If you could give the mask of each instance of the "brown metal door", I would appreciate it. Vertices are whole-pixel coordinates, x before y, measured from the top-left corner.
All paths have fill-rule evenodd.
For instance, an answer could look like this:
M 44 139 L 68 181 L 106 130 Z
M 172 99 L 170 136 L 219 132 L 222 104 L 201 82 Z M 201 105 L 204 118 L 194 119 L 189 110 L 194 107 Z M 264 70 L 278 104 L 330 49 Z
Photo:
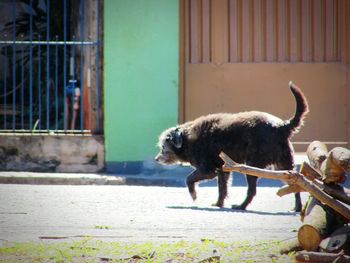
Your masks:
M 251 110 L 266 111 L 287 120 L 294 114 L 295 102 L 287 84 L 291 79 L 303 90 L 309 101 L 310 112 L 300 133 L 293 137 L 294 144 L 303 146 L 296 149 L 304 150 L 306 145 L 313 140 L 320 140 L 333 145 L 348 145 L 349 107 L 347 102 L 349 97 L 347 54 L 348 42 L 346 38 L 349 22 L 345 14 L 349 7 L 345 0 L 310 1 L 292 0 L 183 0 L 181 4 L 182 38 L 181 78 L 180 111 L 181 121 L 187 121 L 204 114 L 219 112 L 235 112 Z

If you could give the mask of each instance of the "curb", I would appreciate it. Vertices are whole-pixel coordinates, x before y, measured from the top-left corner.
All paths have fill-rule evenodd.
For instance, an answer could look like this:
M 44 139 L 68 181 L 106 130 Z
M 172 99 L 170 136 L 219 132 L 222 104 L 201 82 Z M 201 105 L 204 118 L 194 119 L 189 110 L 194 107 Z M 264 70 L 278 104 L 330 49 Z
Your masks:
M 85 177 L 83 176 L 57 176 L 57 174 L 44 175 L 46 176 L 38 175 L 33 175 L 25 176 L 21 175 L 15 176 L 10 176 L 0 175 L 0 184 L 25 184 L 46 185 L 124 185 L 126 180 L 122 177 L 116 176 L 101 176 L 97 175 Z
M 149 175 L 142 174 L 126 175 L 122 175 L 118 176 L 114 175 L 85 174 L 73 174 L 51 173 L 18 172 L 0 172 L 0 184 L 19 184 L 42 185 L 129 185 L 152 186 L 160 186 L 181 187 L 186 185 L 183 176 Z

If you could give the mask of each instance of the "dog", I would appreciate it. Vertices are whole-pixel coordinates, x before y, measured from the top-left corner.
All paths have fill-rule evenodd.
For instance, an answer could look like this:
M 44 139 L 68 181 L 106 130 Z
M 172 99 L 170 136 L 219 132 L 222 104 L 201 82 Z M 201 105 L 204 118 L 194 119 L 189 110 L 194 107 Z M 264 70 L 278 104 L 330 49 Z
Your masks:
M 222 170 L 223 160 L 218 156 L 222 150 L 235 161 L 259 168 L 264 168 L 271 165 L 280 170 L 292 170 L 294 166 L 294 150 L 290 140 L 293 134 L 297 133 L 303 124 L 305 116 L 308 112 L 308 102 L 301 90 L 290 81 L 289 87 L 296 100 L 296 108 L 294 116 L 288 120 L 283 120 L 266 112 L 254 111 L 235 113 L 220 113 L 207 115 L 171 128 L 167 129 L 160 134 L 158 145 L 160 151 L 155 158 L 158 163 L 165 164 L 189 163 L 195 170 L 186 178 L 186 184 L 194 201 L 197 197 L 195 186 L 197 182 L 218 177 L 219 196 L 217 201 L 214 205 L 220 207 L 224 207 L 224 201 L 227 196 L 227 186 L 231 174 Z M 239 205 L 232 205 L 233 209 L 245 210 L 256 194 L 257 176 L 246 175 L 248 187 L 245 200 Z M 298 192 L 295 196 L 295 211 L 301 211 L 302 206 L 300 196 Z

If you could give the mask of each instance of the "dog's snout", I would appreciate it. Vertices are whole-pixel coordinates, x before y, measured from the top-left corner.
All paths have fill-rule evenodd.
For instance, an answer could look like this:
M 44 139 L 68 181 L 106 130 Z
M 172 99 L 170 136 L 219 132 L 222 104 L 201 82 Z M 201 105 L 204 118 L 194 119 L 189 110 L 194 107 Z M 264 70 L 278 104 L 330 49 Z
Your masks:
M 159 155 L 156 155 L 158 156 L 154 156 L 156 157 L 154 158 L 156 162 L 159 162 Z

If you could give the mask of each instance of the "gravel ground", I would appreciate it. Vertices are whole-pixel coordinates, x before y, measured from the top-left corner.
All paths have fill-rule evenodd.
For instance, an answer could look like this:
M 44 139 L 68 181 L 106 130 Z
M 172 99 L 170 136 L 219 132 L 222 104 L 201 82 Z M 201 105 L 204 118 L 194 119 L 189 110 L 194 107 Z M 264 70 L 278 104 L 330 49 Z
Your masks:
M 217 187 L 199 187 L 198 192 L 198 200 L 193 202 L 185 187 L 123 186 L 78 186 L 56 185 L 0 185 L 0 245 L 13 242 L 78 239 L 88 235 L 106 241 L 138 242 L 147 241 L 169 242 L 182 240 L 191 241 L 199 241 L 204 238 L 225 241 L 247 240 L 251 241 L 274 240 L 285 240 L 296 236 L 296 231 L 301 224 L 299 214 L 288 211 L 293 208 L 294 200 L 293 195 L 280 198 L 275 194 L 278 188 L 268 187 L 258 187 L 258 194 L 246 211 L 235 211 L 230 209 L 230 205 L 240 203 L 245 197 L 246 187 L 232 187 L 225 208 L 217 208 L 210 205 L 217 199 Z M 304 204 L 308 195 L 302 193 Z

